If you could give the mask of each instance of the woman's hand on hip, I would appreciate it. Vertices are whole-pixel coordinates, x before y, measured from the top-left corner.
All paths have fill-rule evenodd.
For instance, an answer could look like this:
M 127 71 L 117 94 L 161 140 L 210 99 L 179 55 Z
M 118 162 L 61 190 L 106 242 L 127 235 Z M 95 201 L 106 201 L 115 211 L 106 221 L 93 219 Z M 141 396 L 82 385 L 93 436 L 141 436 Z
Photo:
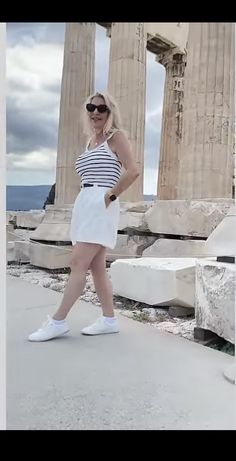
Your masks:
M 109 197 L 110 197 L 111 193 L 111 191 L 107 191 L 104 196 L 104 199 L 106 208 L 108 208 L 108 207 L 111 203 L 111 201 Z

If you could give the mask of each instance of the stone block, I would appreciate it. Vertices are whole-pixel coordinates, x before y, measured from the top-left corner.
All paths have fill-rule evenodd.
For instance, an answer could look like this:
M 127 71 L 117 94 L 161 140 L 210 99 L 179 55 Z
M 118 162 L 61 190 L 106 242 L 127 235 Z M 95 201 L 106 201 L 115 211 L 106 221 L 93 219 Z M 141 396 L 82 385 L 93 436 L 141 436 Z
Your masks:
M 15 255 L 16 261 L 20 262 L 25 263 L 30 261 L 30 248 L 32 244 L 30 241 L 25 241 L 21 240 L 23 241 L 15 241 Z
M 113 261 L 117 259 L 126 258 L 129 256 L 133 258 L 134 257 L 140 255 L 141 257 L 143 250 L 153 243 L 156 237 L 144 236 L 133 236 L 118 234 L 116 247 L 112 250 L 108 249 L 107 257 L 107 261 Z
M 40 240 L 60 242 L 70 242 L 70 228 L 72 209 L 72 205 L 64 206 L 63 208 L 59 208 L 53 205 L 46 207 L 44 218 L 41 223 L 33 233 L 32 232 L 31 238 L 36 240 Z
M 145 214 L 144 218 L 150 231 L 155 233 L 181 235 L 192 236 L 208 237 L 211 233 L 218 225 L 227 214 L 230 208 L 234 203 L 234 199 L 214 199 L 210 200 L 158 200 L 153 205 Z
M 205 240 L 185 240 L 169 239 L 161 238 L 154 241 L 155 242 L 143 251 L 143 257 L 148 257 L 152 256 L 159 257 L 202 257 L 206 256 L 205 245 Z
M 13 241 L 9 241 L 8 243 L 7 241 L 7 245 L 6 258 L 8 263 L 16 261 L 15 254 L 15 242 Z
M 121 259 L 117 260 L 111 264 L 110 271 L 114 292 L 117 295 L 121 296 L 151 305 L 194 307 L 195 287 L 195 258 L 141 258 L 139 259 Z
M 209 330 L 228 341 L 234 344 L 235 342 L 235 302 L 236 268 L 235 264 L 225 263 L 207 260 L 201 260 L 196 262 L 196 299 L 195 306 L 196 326 L 203 329 Z
M 45 211 L 43 210 L 33 210 L 29 211 L 25 211 L 17 212 L 17 214 L 16 223 L 17 227 L 33 229 L 36 229 L 42 221 L 44 217 Z
M 32 265 L 48 269 L 55 269 L 68 268 L 70 265 L 71 255 L 72 251 L 72 247 L 68 245 L 69 246 L 60 246 L 45 244 L 36 243 L 32 243 L 30 247 L 30 262 Z
M 232 257 L 236 255 L 236 240 L 235 236 L 236 218 L 236 206 L 232 206 L 229 211 L 227 215 L 214 230 L 208 238 L 206 242 L 206 250 L 209 255 L 224 256 L 228 256 Z
M 138 202 L 134 203 L 130 202 L 120 202 L 120 213 L 119 230 L 131 229 L 135 229 L 140 231 L 144 231 L 148 230 L 146 221 L 144 220 L 145 212 L 152 206 L 152 202 Z
M 16 224 L 16 222 L 17 212 L 13 211 L 6 211 L 6 224 Z
M 6 227 L 6 242 L 8 242 L 12 241 L 17 240 L 17 235 L 15 235 L 14 228 L 13 224 L 7 224 Z

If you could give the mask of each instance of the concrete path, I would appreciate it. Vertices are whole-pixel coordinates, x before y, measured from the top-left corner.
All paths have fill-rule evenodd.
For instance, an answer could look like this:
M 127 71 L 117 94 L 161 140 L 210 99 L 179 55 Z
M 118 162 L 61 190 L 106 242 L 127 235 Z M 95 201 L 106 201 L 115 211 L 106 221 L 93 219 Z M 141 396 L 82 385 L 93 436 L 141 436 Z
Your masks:
M 233 361 L 233 357 L 167 333 L 159 333 L 152 327 L 119 315 L 121 330 L 119 334 L 103 336 L 89 337 L 80 334 L 80 329 L 95 320 L 101 311 L 98 307 L 82 301 L 75 305 L 68 318 L 71 329 L 69 334 L 61 338 L 43 343 L 31 343 L 27 341 L 28 334 L 41 324 L 47 314 L 52 314 L 60 301 L 62 294 L 26 282 L 14 277 L 7 277 L 7 312 L 8 324 L 7 335 L 8 339 L 7 360 L 7 429 L 101 430 L 170 429 L 179 430 L 206 429 L 236 429 L 236 398 L 235 387 L 224 379 L 223 372 Z

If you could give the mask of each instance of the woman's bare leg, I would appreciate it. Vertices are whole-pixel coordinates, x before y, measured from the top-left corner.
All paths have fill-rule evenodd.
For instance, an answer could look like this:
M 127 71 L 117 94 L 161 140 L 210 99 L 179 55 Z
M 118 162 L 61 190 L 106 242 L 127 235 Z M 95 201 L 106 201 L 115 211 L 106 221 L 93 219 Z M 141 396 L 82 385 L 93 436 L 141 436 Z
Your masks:
M 70 265 L 71 271 L 68 282 L 66 286 L 63 298 L 61 303 L 58 309 L 53 316 L 53 320 L 64 320 L 72 307 L 76 301 L 83 292 L 86 282 L 86 273 L 91 263 L 95 256 L 99 253 L 101 249 L 101 245 L 97 244 L 87 243 L 76 243 L 73 249 L 71 262 Z
M 99 251 L 94 257 L 90 265 L 91 270 L 94 282 L 94 284 L 98 297 L 102 307 L 103 315 L 107 317 L 114 317 L 113 293 L 112 284 L 107 274 L 106 267 L 106 248 L 102 247 Z

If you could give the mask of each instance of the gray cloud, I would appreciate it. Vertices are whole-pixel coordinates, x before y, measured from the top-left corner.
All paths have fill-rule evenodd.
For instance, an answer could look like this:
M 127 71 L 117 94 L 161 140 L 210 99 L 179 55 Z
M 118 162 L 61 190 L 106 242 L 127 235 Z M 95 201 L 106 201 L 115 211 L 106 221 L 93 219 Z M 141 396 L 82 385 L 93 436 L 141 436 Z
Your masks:
M 20 108 L 16 106 L 16 102 L 13 95 L 7 98 L 7 113 L 6 117 L 7 131 L 7 153 L 13 152 L 17 154 L 25 153 L 44 148 L 51 148 L 55 149 L 57 145 L 57 141 L 58 123 L 53 116 L 47 115 L 39 110 L 35 110 L 34 115 L 30 109 L 30 111 L 24 108 L 23 106 Z
M 57 146 L 58 126 L 58 119 L 55 114 L 59 113 L 59 102 L 61 83 L 61 74 L 57 79 L 47 83 L 43 83 L 36 89 L 31 85 L 30 76 L 26 81 L 19 73 L 19 77 L 15 76 L 17 70 L 14 70 L 14 76 L 11 75 L 11 69 L 8 61 L 7 63 L 8 74 L 7 83 L 7 112 L 6 116 L 7 128 L 7 152 L 21 155 L 47 148 L 56 150 Z M 32 50 L 35 45 L 39 43 L 49 43 L 48 36 L 54 37 L 55 44 L 58 44 L 58 38 L 59 32 L 64 41 L 62 24 L 55 24 L 55 36 L 53 36 L 53 29 L 52 24 L 28 23 L 13 23 L 8 25 L 7 29 L 8 49 L 15 44 L 27 45 L 26 49 L 32 46 Z M 21 66 L 18 70 L 22 70 L 21 60 L 16 64 Z M 33 39 L 30 44 L 29 39 Z
M 54 83 L 47 84 L 43 84 L 41 89 L 47 91 L 51 93 L 55 93 L 59 95 L 61 90 L 61 78 L 57 80 L 59 81 L 52 82 Z
M 8 78 L 7 81 L 8 93 L 12 95 L 12 97 L 14 97 L 14 93 L 18 92 L 23 93 L 28 93 L 32 90 L 27 83 L 24 82 L 16 79 L 14 78 Z
M 13 47 L 17 45 L 22 44 L 29 46 L 33 46 L 37 42 L 52 44 L 63 44 L 64 40 L 65 23 L 7 23 L 7 47 Z
M 158 168 L 159 161 L 160 145 L 160 132 L 159 127 L 154 131 L 155 130 L 150 130 L 148 125 L 146 126 L 145 135 L 144 160 L 144 167 L 150 169 L 154 169 L 155 173 Z

